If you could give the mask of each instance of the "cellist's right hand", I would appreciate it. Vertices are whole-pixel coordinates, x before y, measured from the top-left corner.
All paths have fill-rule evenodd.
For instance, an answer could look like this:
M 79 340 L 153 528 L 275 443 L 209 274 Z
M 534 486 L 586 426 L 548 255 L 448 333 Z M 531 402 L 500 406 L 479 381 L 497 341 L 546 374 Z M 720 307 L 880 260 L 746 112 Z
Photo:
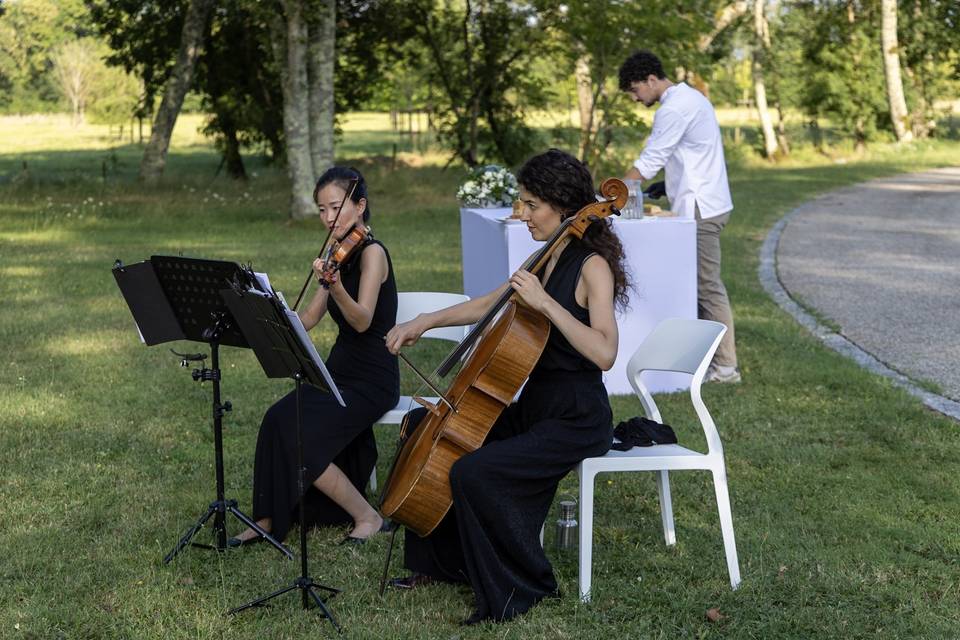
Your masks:
M 430 328 L 424 320 L 422 313 L 412 320 L 394 326 L 387 334 L 385 340 L 387 349 L 393 354 L 397 354 L 403 346 L 409 346 L 415 344 L 423 333 Z

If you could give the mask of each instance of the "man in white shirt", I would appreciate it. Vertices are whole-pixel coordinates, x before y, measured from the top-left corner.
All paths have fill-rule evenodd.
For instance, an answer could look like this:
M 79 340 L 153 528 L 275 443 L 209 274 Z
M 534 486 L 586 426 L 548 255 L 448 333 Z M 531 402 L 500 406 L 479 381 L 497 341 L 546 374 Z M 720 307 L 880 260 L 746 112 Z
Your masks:
M 719 235 L 729 218 L 733 207 L 729 189 L 720 130 L 713 106 L 703 94 L 683 83 L 673 83 L 665 75 L 660 60 L 649 51 L 637 51 L 625 61 L 619 71 L 620 88 L 648 108 L 659 102 L 650 136 L 641 155 L 625 175 L 629 180 L 649 180 L 665 169 L 665 183 L 657 183 L 648 187 L 648 194 L 656 198 L 666 193 L 672 208 L 679 216 L 697 219 L 698 279 L 698 316 L 721 322 L 728 328 L 705 378 L 706 381 L 738 382 L 740 378 L 736 355 L 733 319 L 728 296 L 720 275 L 721 257 Z

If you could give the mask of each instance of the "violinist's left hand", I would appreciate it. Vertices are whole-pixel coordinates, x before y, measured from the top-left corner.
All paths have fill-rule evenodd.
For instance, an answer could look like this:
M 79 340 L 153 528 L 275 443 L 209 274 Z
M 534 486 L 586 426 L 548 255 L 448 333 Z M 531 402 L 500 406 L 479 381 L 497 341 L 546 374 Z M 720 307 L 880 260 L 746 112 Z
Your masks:
M 322 279 L 324 270 L 324 261 L 320 258 L 316 258 L 312 264 L 312 268 L 314 275 L 318 282 Z
M 511 286 L 517 293 L 521 300 L 534 310 L 543 312 L 550 297 L 543 288 L 539 278 L 528 271 L 522 269 L 515 272 L 511 277 L 509 282 Z

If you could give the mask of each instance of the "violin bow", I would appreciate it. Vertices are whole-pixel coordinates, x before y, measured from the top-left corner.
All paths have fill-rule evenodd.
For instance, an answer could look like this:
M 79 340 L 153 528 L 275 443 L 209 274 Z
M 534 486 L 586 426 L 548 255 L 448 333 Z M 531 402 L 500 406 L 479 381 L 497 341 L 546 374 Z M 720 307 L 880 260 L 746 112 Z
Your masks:
M 345 194 L 339 205 L 337 213 L 333 222 L 324 241 L 318 258 L 323 258 L 323 254 L 332 235 L 337 222 L 342 211 L 342 208 L 347 198 L 352 198 L 359 181 L 358 177 L 351 180 L 351 187 L 349 192 L 345 192 Z M 297 298 L 292 310 L 296 311 L 310 282 L 313 273 L 312 267 Z

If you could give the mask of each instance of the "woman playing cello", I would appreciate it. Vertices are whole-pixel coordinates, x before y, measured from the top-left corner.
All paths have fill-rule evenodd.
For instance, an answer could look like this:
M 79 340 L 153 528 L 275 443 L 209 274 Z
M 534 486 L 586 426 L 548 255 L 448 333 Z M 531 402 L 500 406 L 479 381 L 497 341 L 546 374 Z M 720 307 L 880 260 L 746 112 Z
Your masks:
M 296 399 L 294 391 L 278 401 L 266 412 L 259 431 L 254 466 L 253 517 L 262 528 L 280 540 L 286 536 L 298 508 L 304 508 L 308 524 L 353 523 L 353 529 L 343 542 L 361 542 L 382 528 L 383 520 L 362 495 L 378 456 L 372 428 L 374 422 L 397 403 L 399 394 L 399 371 L 396 357 L 386 350 L 382 336 L 396 322 L 397 294 L 392 264 L 384 245 L 372 240 L 356 248 L 338 272 L 330 273 L 320 258 L 313 263 L 314 274 L 329 286 L 320 288 L 299 316 L 308 331 L 328 313 L 338 327 L 338 336 L 326 362 L 347 406 L 342 408 L 332 396 L 306 384 L 302 389 L 305 481 L 310 487 L 304 496 L 297 495 L 296 434 Z M 353 228 L 370 219 L 366 183 L 357 170 L 334 166 L 320 176 L 313 196 L 322 219 L 335 238 L 342 238 Z M 239 546 L 264 539 L 250 528 L 228 541 L 231 546 Z
M 561 479 L 584 458 L 603 455 L 611 446 L 612 414 L 600 371 L 609 369 L 616 359 L 618 335 L 614 312 L 615 300 L 625 304 L 627 285 L 621 244 L 606 223 L 593 222 L 581 240 L 570 236 L 555 250 L 540 274 L 517 271 L 503 287 L 479 298 L 416 318 L 393 328 L 387 335 L 387 348 L 395 354 L 433 327 L 473 324 L 509 286 L 523 303 L 546 316 L 552 326 L 547 344 L 518 400 L 501 414 L 483 446 L 454 462 L 449 475 L 454 507 L 432 533 L 422 538 L 408 531 L 405 544 L 405 565 L 412 575 L 389 582 L 394 587 L 411 588 L 437 580 L 469 583 L 474 591 L 475 611 L 464 623 L 510 620 L 558 591 L 552 568 L 539 542 L 539 532 Z M 523 219 L 535 240 L 546 240 L 565 219 L 596 200 L 592 178 L 584 165 L 565 152 L 554 149 L 530 159 L 518 172 Z M 417 425 L 426 410 L 409 413 L 406 424 Z

